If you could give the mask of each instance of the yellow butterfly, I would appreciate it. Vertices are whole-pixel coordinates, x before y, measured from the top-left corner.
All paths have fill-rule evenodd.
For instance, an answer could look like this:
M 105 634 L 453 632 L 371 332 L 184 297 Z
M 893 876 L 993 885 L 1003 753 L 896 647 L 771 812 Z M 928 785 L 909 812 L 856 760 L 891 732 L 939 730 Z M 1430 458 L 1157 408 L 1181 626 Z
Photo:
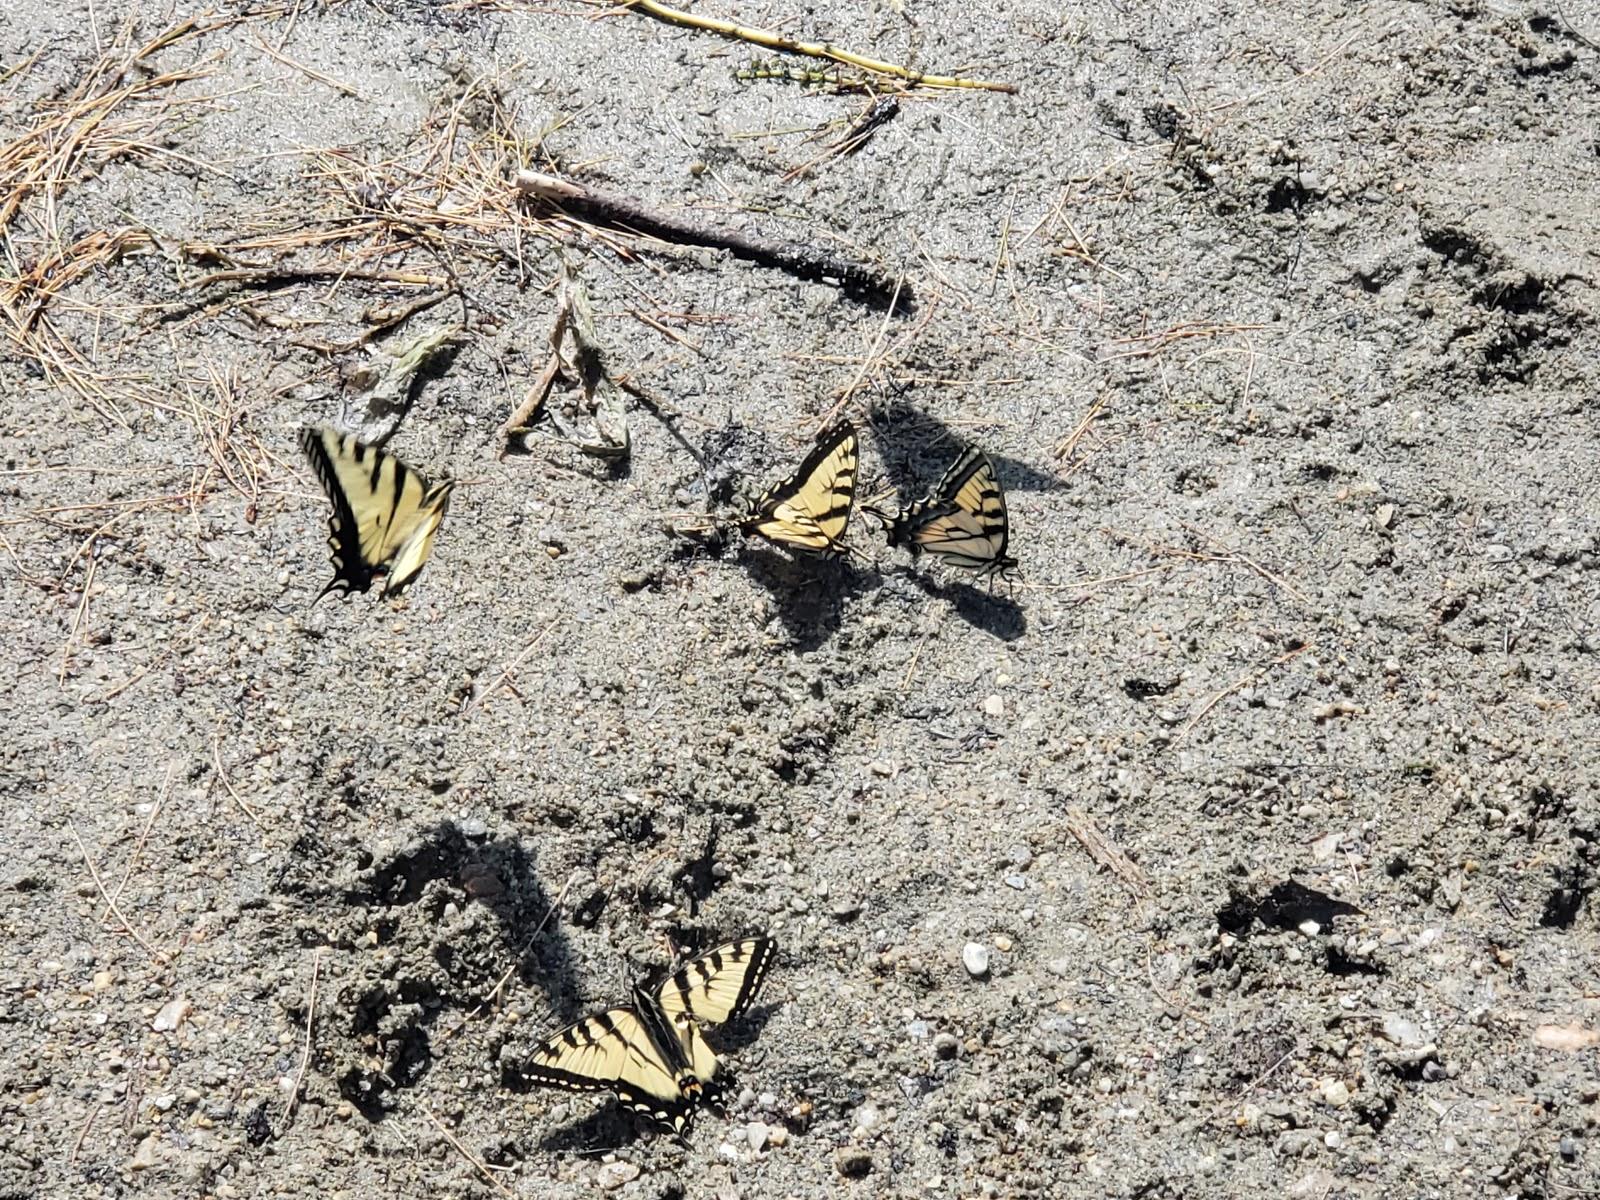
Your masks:
M 987 454 L 971 446 L 952 464 L 930 495 L 892 516 L 875 507 L 867 510 L 886 524 L 890 544 L 907 548 L 914 555 L 927 551 L 958 567 L 974 571 L 979 575 L 1006 578 L 1018 561 L 1007 554 L 1009 526 L 1004 492 Z
M 630 1108 L 672 1128 L 682 1140 L 700 1097 L 717 1083 L 722 1063 L 700 1033 L 701 1024 L 720 1024 L 744 1013 L 752 1004 L 774 960 L 777 946 L 769 937 L 755 937 L 723 945 L 684 967 L 654 990 L 636 985 L 632 990 L 632 1003 L 590 1015 L 544 1041 L 519 1071 L 528 1081 L 583 1091 L 610 1089 Z
M 368 592 L 376 576 L 383 575 L 383 596 L 399 593 L 418 575 L 427 559 L 448 504 L 452 482 L 432 483 L 394 456 L 349 436 L 323 428 L 303 427 L 298 440 L 334 507 L 329 520 L 329 543 L 335 576 L 317 599 L 334 590 Z
M 751 516 L 740 524 L 743 531 L 755 533 L 779 545 L 813 553 L 836 554 L 846 552 L 842 540 L 851 514 L 858 461 L 858 440 L 855 427 L 844 421 L 823 432 L 795 474 L 768 488 L 755 504 Z

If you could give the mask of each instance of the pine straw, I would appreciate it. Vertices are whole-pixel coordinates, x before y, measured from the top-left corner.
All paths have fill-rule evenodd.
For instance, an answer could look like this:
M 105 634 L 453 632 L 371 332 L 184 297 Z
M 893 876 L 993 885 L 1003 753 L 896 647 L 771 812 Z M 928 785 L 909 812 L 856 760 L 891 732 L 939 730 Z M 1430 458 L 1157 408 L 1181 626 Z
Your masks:
M 126 80 L 145 59 L 184 40 L 235 22 L 235 18 L 204 25 L 192 17 L 139 44 L 134 43 L 135 19 L 131 17 L 65 98 L 36 101 L 30 124 L 0 148 L 0 307 L 8 336 L 21 355 L 40 364 L 50 382 L 67 387 L 111 421 L 128 425 L 111 390 L 140 394 L 137 381 L 113 378 L 97 368 L 98 346 L 82 349 L 47 318 L 48 305 L 65 289 L 129 252 L 150 246 L 149 236 L 137 228 L 94 232 L 67 244 L 61 235 L 61 200 L 70 187 L 117 159 L 177 157 L 160 145 L 162 130 L 210 100 L 206 96 L 175 96 L 175 88 L 210 74 L 200 65 Z
M 245 305 L 246 294 L 267 289 L 278 294 L 285 284 L 320 283 L 318 302 L 330 306 L 348 281 L 407 289 L 368 306 L 360 314 L 364 329 L 354 339 L 332 344 L 303 338 L 299 344 L 327 353 L 345 352 L 453 294 L 466 303 L 476 281 L 473 264 L 513 268 L 518 286 L 546 286 L 549 281 L 535 276 L 531 244 L 597 243 L 623 259 L 634 260 L 633 237 L 562 214 L 535 217 L 510 181 L 516 170 L 540 159 L 541 137 L 519 129 L 518 114 L 503 107 L 492 81 L 479 77 L 425 125 L 412 150 L 374 164 L 343 147 L 308 148 L 305 179 L 312 194 L 271 222 L 222 243 L 188 243 L 180 248 L 185 257 L 225 268 L 188 281 L 189 290 L 205 298 L 174 308 L 168 320 L 238 309 L 257 320 L 282 327 L 291 319 L 263 303 L 260 310 Z M 304 312 L 303 298 L 284 297 L 296 312 Z

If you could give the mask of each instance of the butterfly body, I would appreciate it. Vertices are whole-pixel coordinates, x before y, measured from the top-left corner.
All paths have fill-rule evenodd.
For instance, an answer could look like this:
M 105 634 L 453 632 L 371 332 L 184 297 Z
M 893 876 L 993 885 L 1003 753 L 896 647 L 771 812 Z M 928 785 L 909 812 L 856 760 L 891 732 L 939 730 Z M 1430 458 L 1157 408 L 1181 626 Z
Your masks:
M 717 1084 L 722 1063 L 700 1032 L 701 1024 L 719 1024 L 742 1014 L 753 1002 L 776 954 L 774 941 L 759 936 L 721 946 L 682 968 L 655 989 L 634 985 L 630 1004 L 587 1016 L 539 1045 L 521 1071 L 532 1082 L 583 1091 L 612 1090 L 627 1107 L 671 1128 L 682 1139 L 688 1129 L 698 1102 Z
M 1003 488 L 986 453 L 972 446 L 955 461 L 929 495 L 893 516 L 875 508 L 867 510 L 886 524 L 889 543 L 906 548 L 914 555 L 927 552 L 954 566 L 984 575 L 1005 577 L 1018 561 L 1008 555 L 1009 525 Z
M 815 554 L 840 554 L 846 551 L 842 539 L 848 525 L 854 494 L 858 457 L 858 439 L 854 426 L 844 421 L 823 432 L 804 461 L 793 475 L 769 487 L 754 505 L 750 516 L 740 524 L 745 533 L 755 533 L 781 546 Z
M 337 590 L 347 595 L 352 591 L 367 592 L 378 577 L 383 579 L 382 595 L 399 594 L 422 570 L 448 505 L 452 482 L 431 482 L 398 458 L 353 437 L 324 428 L 303 427 L 298 440 L 334 508 L 329 520 L 329 545 L 336 576 L 317 597 Z

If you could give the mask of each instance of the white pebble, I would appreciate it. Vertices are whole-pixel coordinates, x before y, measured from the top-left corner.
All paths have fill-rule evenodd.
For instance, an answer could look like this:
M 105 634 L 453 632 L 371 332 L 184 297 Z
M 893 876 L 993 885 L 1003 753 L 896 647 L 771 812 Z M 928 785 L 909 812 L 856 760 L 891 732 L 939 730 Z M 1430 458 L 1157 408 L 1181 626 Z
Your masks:
M 979 943 L 968 942 L 962 952 L 962 962 L 969 975 L 975 978 L 981 978 L 987 975 L 989 971 L 989 953 L 987 948 Z

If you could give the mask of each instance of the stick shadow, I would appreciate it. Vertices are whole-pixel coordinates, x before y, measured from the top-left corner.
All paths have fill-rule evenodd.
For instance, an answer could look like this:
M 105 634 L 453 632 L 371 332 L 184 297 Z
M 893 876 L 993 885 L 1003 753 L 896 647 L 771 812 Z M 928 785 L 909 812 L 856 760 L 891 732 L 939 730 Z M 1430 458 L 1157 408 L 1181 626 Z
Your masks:
M 947 467 L 973 439 L 949 426 L 930 413 L 900 398 L 872 407 L 869 419 L 889 481 L 907 502 L 921 498 L 938 481 Z M 1040 470 L 1023 461 L 998 454 L 982 443 L 977 443 L 988 453 L 1003 486 L 1009 491 L 1055 491 L 1065 486 L 1055 473 Z

